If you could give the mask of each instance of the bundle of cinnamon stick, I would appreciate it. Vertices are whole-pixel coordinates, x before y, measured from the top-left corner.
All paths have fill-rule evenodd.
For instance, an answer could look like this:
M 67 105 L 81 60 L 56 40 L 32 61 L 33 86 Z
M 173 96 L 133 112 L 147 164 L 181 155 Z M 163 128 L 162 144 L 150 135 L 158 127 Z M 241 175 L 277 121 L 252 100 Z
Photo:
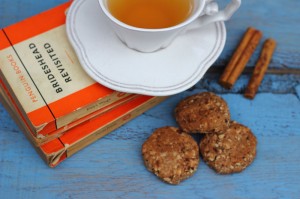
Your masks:
M 249 27 L 243 37 L 241 41 L 225 69 L 219 80 L 219 82 L 224 88 L 231 89 L 243 71 L 251 57 L 258 45 L 262 37 L 262 32 L 252 27 Z M 247 87 L 245 91 L 245 97 L 252 99 L 255 97 L 256 93 L 271 60 L 273 54 L 276 47 L 276 41 L 270 38 L 264 42 L 262 52 L 261 50 L 260 56 L 256 64 L 251 78 Z

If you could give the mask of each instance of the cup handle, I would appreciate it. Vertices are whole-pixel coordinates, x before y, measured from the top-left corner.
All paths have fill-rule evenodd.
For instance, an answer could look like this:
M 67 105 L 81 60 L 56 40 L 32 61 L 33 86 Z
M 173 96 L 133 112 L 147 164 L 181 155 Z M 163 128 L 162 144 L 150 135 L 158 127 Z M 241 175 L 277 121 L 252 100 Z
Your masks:
M 218 11 L 218 7 L 216 3 L 211 1 L 212 0 L 207 0 L 207 4 L 205 10 L 205 15 L 200 16 L 199 19 L 198 19 L 201 26 L 207 25 L 207 24 L 219 21 L 226 21 L 231 18 L 231 17 L 241 5 L 241 0 L 231 0 L 231 2 L 226 6 L 224 10 Z

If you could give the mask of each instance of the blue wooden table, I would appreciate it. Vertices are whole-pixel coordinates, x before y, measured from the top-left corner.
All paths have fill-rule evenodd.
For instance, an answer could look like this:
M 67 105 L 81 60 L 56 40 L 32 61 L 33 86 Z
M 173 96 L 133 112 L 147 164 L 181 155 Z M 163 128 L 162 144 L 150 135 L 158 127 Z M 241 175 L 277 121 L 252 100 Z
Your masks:
M 243 5 L 230 21 L 226 23 L 228 36 L 224 51 L 212 68 L 199 83 L 187 91 L 171 97 L 166 101 L 81 151 L 54 169 L 49 168 L 40 158 L 1 104 L 0 106 L 0 198 L 20 198 L 24 199 L 41 198 L 190 198 L 247 198 L 252 199 L 262 198 L 266 199 L 273 198 L 300 198 L 300 39 L 300 1 L 290 0 L 281 1 L 267 0 L 243 0 Z M 141 155 L 141 145 L 154 129 L 166 125 L 176 125 L 172 115 L 174 107 L 182 98 L 203 91 L 211 91 L 220 95 L 228 102 L 233 119 L 245 124 L 253 130 L 258 140 L 257 157 L 252 165 L 240 174 L 228 175 L 218 175 L 201 162 L 196 175 L 177 186 L 173 186 L 163 183 L 145 169 Z M 245 71 L 232 90 L 226 90 L 219 86 L 217 81 L 224 66 L 228 61 L 247 26 L 252 26 L 263 31 L 264 35 L 263 39 L 271 37 L 278 41 L 278 46 L 269 69 L 255 99 L 251 100 L 245 99 L 242 95 L 259 52 L 258 49 L 249 62 Z M 4 27 L 36 14 L 66 1 L 67 0 L 0 0 L 0 28 Z

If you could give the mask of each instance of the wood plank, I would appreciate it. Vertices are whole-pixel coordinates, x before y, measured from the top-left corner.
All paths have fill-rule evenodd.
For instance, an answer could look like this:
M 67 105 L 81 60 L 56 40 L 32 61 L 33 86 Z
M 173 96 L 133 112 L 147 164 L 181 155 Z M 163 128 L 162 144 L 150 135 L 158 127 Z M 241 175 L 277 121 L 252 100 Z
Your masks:
M 300 75 L 292 75 L 286 74 L 282 75 L 266 74 L 259 88 L 258 93 L 276 93 L 280 94 L 289 93 L 295 93 L 295 88 L 300 82 Z M 233 88 L 229 90 L 224 88 L 220 86 L 218 82 L 219 80 L 220 74 L 210 74 L 208 73 L 196 84 L 191 88 L 188 90 L 199 89 L 205 89 L 218 93 L 240 93 L 240 94 L 244 93 L 244 92 L 249 80 L 250 80 L 251 74 L 245 74 L 241 75 L 235 84 Z
M 225 48 L 222 54 L 210 71 L 203 79 L 192 88 L 185 92 L 176 95 L 83 150 L 54 169 L 50 169 L 39 157 L 25 137 L 0 104 L 0 189 L 1 198 L 99 198 L 229 198 L 265 198 L 299 198 L 300 194 L 300 144 L 300 79 L 299 75 L 300 63 L 300 45 L 298 41 L 300 26 L 300 16 L 298 12 L 300 1 L 290 0 L 282 1 L 275 1 L 243 0 L 241 8 L 226 25 L 228 36 Z M 155 128 L 168 125 L 177 126 L 172 113 L 174 108 L 179 101 L 185 97 L 205 90 L 216 92 L 226 99 L 229 105 L 233 119 L 250 127 L 258 138 L 258 154 L 254 163 L 242 173 L 224 176 L 216 174 L 209 168 L 202 161 L 196 174 L 178 186 L 170 186 L 160 181 L 144 167 L 140 152 L 142 144 Z M 231 56 L 242 35 L 248 26 L 254 26 L 264 32 L 264 39 L 271 37 L 277 40 L 278 46 L 268 72 L 263 81 L 258 94 L 254 100 L 245 99 L 242 95 L 259 52 L 258 48 L 250 61 L 247 68 L 232 90 L 223 89 L 218 83 L 218 78 L 222 70 Z M 0 27 L 4 27 L 62 3 L 68 0 L 50 0 L 46 1 L 32 0 L 1 0 L 0 7 Z M 227 1 L 217 1 L 224 5 Z M 199 140 L 200 136 L 194 138 Z
M 228 59 L 232 54 L 247 27 L 252 26 L 262 31 L 264 35 L 262 41 L 269 37 L 273 38 L 277 41 L 278 45 L 271 63 L 270 62 L 270 67 L 285 68 L 300 68 L 300 51 L 299 53 L 300 45 L 299 38 L 300 20 L 300 16 L 298 13 L 298 9 L 300 6 L 300 1 L 288 0 L 283 2 L 279 1 L 265 1 L 253 0 L 249 1 L 243 0 L 240 8 L 230 21 L 226 22 L 228 37 L 226 43 L 226 48 L 217 62 L 217 65 L 222 65 L 226 64 Z M 254 66 L 258 56 L 262 45 L 262 42 L 261 43 L 250 60 L 248 66 Z M 224 4 L 229 1 L 218 1 Z
M 290 94 L 286 95 L 276 94 L 259 94 L 254 101 L 248 100 L 237 94 L 225 94 L 221 96 L 228 102 L 232 114 L 232 118 L 250 127 L 258 138 L 258 155 L 254 163 L 242 173 L 224 176 L 216 174 L 202 162 L 195 176 L 177 186 L 170 186 L 160 181 L 144 167 L 140 152 L 142 144 L 154 129 L 166 125 L 176 125 L 171 113 L 179 100 L 186 96 L 201 91 L 194 91 L 174 96 L 131 122 L 88 147 L 54 169 L 49 169 L 39 158 L 20 131 L 14 132 L 14 125 L 8 127 L 5 131 L 1 128 L 0 139 L 0 184 L 2 190 L 6 190 L 5 195 L 9 198 L 15 198 L 19 196 L 23 198 L 42 197 L 48 198 L 59 197 L 94 198 L 100 196 L 104 198 L 116 198 L 120 197 L 137 198 L 184 198 L 197 198 L 201 197 L 206 198 L 260 198 L 264 192 L 264 198 L 296 198 L 300 195 L 299 182 L 300 169 L 299 165 L 300 155 L 300 144 L 300 102 L 296 95 Z M 6 114 L 1 114 L 0 120 L 3 121 Z M 9 117 L 4 121 L 10 121 Z
M 69 0 L 49 0 L 45 1 L 33 0 L 1 0 L 0 9 L 0 28 L 2 28 L 7 26 L 18 22 L 27 18 L 35 15 L 39 13 L 52 8 L 53 7 L 68 1 Z

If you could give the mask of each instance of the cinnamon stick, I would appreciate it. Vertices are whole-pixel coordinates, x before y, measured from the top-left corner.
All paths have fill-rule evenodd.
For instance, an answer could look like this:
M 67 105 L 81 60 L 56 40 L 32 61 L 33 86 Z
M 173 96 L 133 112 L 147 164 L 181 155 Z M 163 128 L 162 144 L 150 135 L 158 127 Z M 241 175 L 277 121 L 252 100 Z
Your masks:
M 255 29 L 251 27 L 249 27 L 243 37 L 243 38 L 234 53 L 231 59 L 225 69 L 219 80 L 219 83 L 224 87 L 228 89 L 232 88 L 232 87 L 244 69 L 247 63 L 251 57 L 255 50 L 262 36 L 262 33 L 258 30 Z
M 224 71 L 219 80 L 219 82 L 222 86 L 226 87 L 229 85 L 226 85 L 228 79 L 230 75 L 237 63 L 245 49 L 253 35 L 254 35 L 255 29 L 251 27 L 249 27 L 245 33 L 241 41 L 231 58 Z
M 244 95 L 246 98 L 253 99 L 255 96 L 257 91 L 266 72 L 276 47 L 276 41 L 270 38 L 264 42 L 263 48 L 261 52 L 260 56 L 256 64 L 251 78 L 249 82 L 245 91 Z

